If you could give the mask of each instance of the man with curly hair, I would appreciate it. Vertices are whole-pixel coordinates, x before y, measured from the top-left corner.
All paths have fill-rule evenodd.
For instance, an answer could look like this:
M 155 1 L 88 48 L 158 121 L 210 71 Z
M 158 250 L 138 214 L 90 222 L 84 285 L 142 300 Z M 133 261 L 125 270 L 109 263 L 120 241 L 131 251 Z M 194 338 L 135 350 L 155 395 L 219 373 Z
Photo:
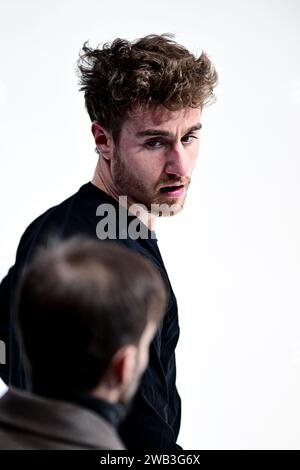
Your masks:
M 0 338 L 6 334 L 11 324 L 9 366 L 10 372 L 2 366 L 4 380 L 21 387 L 30 387 L 30 378 L 25 375 L 21 363 L 21 355 L 15 339 L 12 300 L 14 286 L 21 272 L 35 250 L 49 235 L 59 234 L 62 239 L 78 233 L 123 244 L 145 256 L 158 268 L 167 288 L 168 298 L 166 313 L 150 349 L 149 365 L 144 375 L 130 414 L 121 426 L 120 432 L 127 449 L 174 450 L 180 447 L 176 444 L 180 426 L 181 405 L 176 386 L 176 374 L 175 351 L 179 335 L 177 303 L 158 245 L 154 229 L 155 220 L 160 216 L 174 215 L 183 207 L 198 153 L 202 111 L 204 106 L 214 99 L 213 90 L 217 82 L 217 74 L 208 56 L 203 52 L 198 58 L 172 39 L 172 35 L 147 35 L 133 42 L 119 39 L 94 49 L 84 44 L 78 63 L 81 89 L 84 93 L 86 107 L 91 120 L 98 160 L 93 178 L 69 198 L 40 216 L 27 228 L 20 242 L 15 263 L 0 286 Z

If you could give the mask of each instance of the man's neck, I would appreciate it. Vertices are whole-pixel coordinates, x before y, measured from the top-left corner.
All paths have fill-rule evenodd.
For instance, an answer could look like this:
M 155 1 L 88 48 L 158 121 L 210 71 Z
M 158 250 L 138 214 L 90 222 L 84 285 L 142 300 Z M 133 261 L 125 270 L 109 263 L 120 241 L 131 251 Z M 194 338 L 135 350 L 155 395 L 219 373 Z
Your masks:
M 148 211 L 142 206 L 138 202 L 131 199 L 126 195 L 120 195 L 115 189 L 113 183 L 108 181 L 111 178 L 106 178 L 103 176 L 105 172 L 102 172 L 100 164 L 98 161 L 91 183 L 106 193 L 114 199 L 120 204 L 124 207 L 132 214 L 138 218 L 149 230 L 153 230 L 156 220 L 156 216 Z M 126 205 L 124 205 L 124 198 L 120 198 L 120 196 L 127 196 L 126 201 Z

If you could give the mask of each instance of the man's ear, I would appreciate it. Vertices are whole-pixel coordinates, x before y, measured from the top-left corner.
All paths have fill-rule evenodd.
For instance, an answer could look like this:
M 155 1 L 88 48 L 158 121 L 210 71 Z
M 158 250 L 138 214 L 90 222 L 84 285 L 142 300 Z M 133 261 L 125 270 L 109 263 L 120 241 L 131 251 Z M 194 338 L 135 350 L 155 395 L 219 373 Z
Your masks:
M 129 344 L 130 345 L 125 345 L 116 352 L 112 359 L 110 364 L 110 368 L 113 373 L 115 384 L 122 390 L 126 390 L 134 378 L 136 372 L 138 351 L 136 346 Z
M 99 152 L 106 160 L 110 160 L 112 156 L 113 152 L 113 140 L 110 132 L 105 129 L 98 121 L 93 121 L 92 124 L 92 128 L 91 128 L 95 141 L 95 143 Z

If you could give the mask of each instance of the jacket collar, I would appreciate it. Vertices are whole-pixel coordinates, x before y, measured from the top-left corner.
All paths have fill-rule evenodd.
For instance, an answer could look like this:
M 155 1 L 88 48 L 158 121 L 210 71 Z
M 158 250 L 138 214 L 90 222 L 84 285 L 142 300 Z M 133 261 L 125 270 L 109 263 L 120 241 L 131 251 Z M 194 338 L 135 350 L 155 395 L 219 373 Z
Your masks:
M 114 428 L 104 419 L 96 413 L 76 404 L 58 400 L 49 399 L 11 387 L 4 396 L 0 399 L 0 422 L 7 424 L 19 429 L 43 436 L 56 440 L 85 447 L 105 449 L 125 449 Z

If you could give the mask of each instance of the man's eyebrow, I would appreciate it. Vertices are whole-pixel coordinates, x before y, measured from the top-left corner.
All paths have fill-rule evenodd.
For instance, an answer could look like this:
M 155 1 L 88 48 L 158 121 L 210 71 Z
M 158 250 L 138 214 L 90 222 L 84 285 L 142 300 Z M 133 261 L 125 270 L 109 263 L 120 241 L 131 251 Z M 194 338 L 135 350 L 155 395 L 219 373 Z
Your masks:
M 158 136 L 173 137 L 173 134 L 167 131 L 160 129 L 150 129 L 152 128 L 141 131 L 136 134 L 137 137 L 152 136 Z M 201 129 L 202 128 L 202 124 L 201 123 L 197 123 L 197 124 L 192 126 L 188 129 L 185 131 L 184 135 L 186 135 L 190 133 Z

